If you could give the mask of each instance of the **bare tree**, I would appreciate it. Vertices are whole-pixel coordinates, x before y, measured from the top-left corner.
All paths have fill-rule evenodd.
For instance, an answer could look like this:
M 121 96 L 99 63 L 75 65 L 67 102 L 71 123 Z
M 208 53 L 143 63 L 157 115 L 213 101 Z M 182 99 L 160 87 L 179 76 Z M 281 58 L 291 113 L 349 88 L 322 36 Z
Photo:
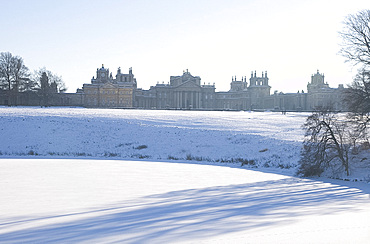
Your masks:
M 370 71 L 364 69 L 360 69 L 353 82 L 345 92 L 345 96 L 344 100 L 346 104 L 348 109 L 352 112 L 363 114 L 370 113 Z
M 13 57 L 11 53 L 7 52 L 4 52 L 0 53 L 0 78 L 1 84 L 4 90 L 11 90 L 12 86 L 12 77 L 13 61 Z
M 44 72 L 46 74 L 48 78 L 49 85 L 56 87 L 56 91 L 54 92 L 65 92 L 67 89 L 62 77 L 48 70 L 44 67 L 34 71 L 33 77 L 32 79 L 37 82 L 39 82 Z M 41 86 L 40 82 L 38 85 L 39 87 Z
M 344 22 L 344 29 L 340 34 L 343 40 L 342 47 L 340 52 L 347 60 L 355 63 L 356 64 L 370 65 L 370 10 L 362 10 L 356 14 L 348 15 Z
M 355 14 L 349 15 L 344 22 L 344 28 L 342 32 L 340 32 L 343 42 L 341 50 L 341 53 L 347 60 L 352 62 L 356 65 L 360 64 L 362 66 L 359 70 L 353 82 L 345 92 L 345 96 L 344 101 L 349 112 L 348 119 L 355 130 L 356 134 L 367 142 L 368 129 L 370 122 L 370 44 L 370 10 L 363 10 Z
M 38 82 L 30 78 L 26 79 L 25 79 L 20 88 L 20 91 L 25 92 L 36 91 L 39 86 L 38 87 Z
M 346 89 L 345 93 L 344 101 L 346 105 L 349 112 L 348 114 L 348 118 L 351 123 L 359 136 L 366 141 L 368 140 L 368 133 L 370 122 L 370 71 L 363 68 L 359 71 L 351 85 Z
M 13 90 L 11 89 L 18 91 L 19 89 L 28 78 L 30 76 L 28 68 L 25 66 L 22 58 L 18 56 L 13 56 L 11 53 L 7 52 L 4 52 L 0 53 L 0 76 L 1 82 L 5 90 Z
M 23 88 L 29 79 L 30 74 L 28 68 L 25 66 L 22 58 L 18 56 L 14 56 L 8 52 L 2 52 L 0 55 L 0 84 L 3 90 L 8 90 L 9 100 L 13 100 L 13 102 L 16 106 L 18 98 L 18 94 Z
M 14 68 L 13 72 L 14 82 L 14 90 L 16 90 L 18 92 L 22 90 L 25 83 L 28 80 L 30 75 L 29 70 L 24 64 L 23 59 L 20 57 L 16 56 L 15 58 L 14 56 Z
M 370 10 L 363 10 L 356 14 L 350 15 L 344 20 L 344 30 L 340 32 L 343 42 L 340 52 L 346 59 L 346 61 L 354 63 L 354 65 L 361 65 L 357 75 L 353 82 L 345 92 L 344 102 L 350 112 L 347 116 L 336 114 L 324 109 L 320 111 L 315 112 L 307 118 L 306 123 L 302 126 L 305 130 L 305 138 L 302 149 L 297 174 L 305 176 L 315 175 L 319 175 L 329 168 L 343 168 L 348 177 L 349 173 L 349 166 L 351 154 L 357 153 L 357 149 L 356 145 L 358 141 L 367 137 L 367 129 L 370 122 L 370 74 L 369 70 L 370 64 Z
M 315 175 L 320 175 L 326 169 L 336 167 L 343 168 L 348 177 L 349 174 L 349 155 L 353 140 L 353 136 L 348 129 L 346 121 L 337 114 L 332 113 L 324 108 L 319 111 L 315 112 L 310 116 L 307 119 L 303 127 L 305 130 L 305 138 L 301 154 L 301 158 L 299 162 L 299 169 L 297 172 L 298 175 L 308 176 Z

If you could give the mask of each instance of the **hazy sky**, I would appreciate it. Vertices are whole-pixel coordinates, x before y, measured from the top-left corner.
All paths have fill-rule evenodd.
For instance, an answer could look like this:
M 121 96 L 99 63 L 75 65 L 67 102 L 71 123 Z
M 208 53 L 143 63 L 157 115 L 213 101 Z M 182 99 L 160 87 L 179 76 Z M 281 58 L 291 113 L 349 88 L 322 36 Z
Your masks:
M 58 1 L 24 0 L 0 0 L 2 10 L 0 16 L 1 29 L 0 36 L 0 51 L 23 57 L 26 65 L 32 70 L 45 66 L 49 70 L 62 76 L 70 93 L 82 87 L 83 83 L 89 83 L 103 63 L 115 75 L 119 66 L 125 74 L 131 66 L 139 87 L 146 89 L 158 82 L 168 82 L 171 75 L 182 75 L 183 70 L 188 69 L 192 75 L 200 76 L 203 83 L 215 83 L 217 91 L 228 91 L 232 76 L 249 78 L 252 71 L 256 70 L 258 75 L 267 70 L 272 91 L 295 92 L 306 88 L 312 74 L 319 69 L 331 87 L 350 83 L 356 70 L 338 54 L 341 42 L 338 33 L 342 28 L 344 17 L 370 7 L 368 0 L 335 1 L 323 0 L 185 0 L 180 1 L 172 0 L 62 0 Z

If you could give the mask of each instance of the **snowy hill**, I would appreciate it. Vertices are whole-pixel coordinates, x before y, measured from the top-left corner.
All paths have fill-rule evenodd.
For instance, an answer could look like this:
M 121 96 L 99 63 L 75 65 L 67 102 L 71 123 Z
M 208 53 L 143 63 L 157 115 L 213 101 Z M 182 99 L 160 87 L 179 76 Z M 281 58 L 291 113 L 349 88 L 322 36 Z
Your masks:
M 0 107 L 0 210 L 0 243 L 222 243 L 367 243 L 370 239 L 370 184 L 322 178 L 303 179 L 292 176 L 298 161 L 303 134 L 300 127 L 308 114 L 295 113 L 284 115 L 276 113 L 172 111 L 121 110 L 70 108 L 14 108 Z M 241 167 L 242 162 L 248 165 Z
M 14 108 L 0 107 L 0 122 L 3 126 L 0 131 L 1 138 L 7 138 L 0 142 L 0 155 L 7 156 L 30 156 L 35 155 L 59 157 L 108 157 L 132 159 L 168 160 L 189 160 L 213 162 L 235 161 L 239 163 L 243 161 L 257 166 L 272 167 L 294 167 L 298 159 L 303 136 L 303 132 L 300 127 L 308 114 L 296 113 L 285 115 L 270 112 L 260 113 L 249 112 L 171 111 L 125 110 L 71 108 Z
M 228 163 L 250 167 L 283 169 L 291 174 L 295 173 L 300 154 L 304 132 L 301 127 L 309 113 L 290 113 L 286 115 L 270 112 L 194 111 L 138 110 L 98 109 L 72 108 L 0 107 L 0 123 L 3 125 L 0 130 L 0 135 L 3 139 L 0 143 L 0 157 L 18 157 L 87 158 L 134 159 L 174 161 L 195 161 L 205 163 Z M 369 156 L 365 152 L 353 158 L 354 164 L 350 165 L 350 176 L 336 172 L 326 172 L 327 176 L 344 179 L 365 181 L 370 182 Z

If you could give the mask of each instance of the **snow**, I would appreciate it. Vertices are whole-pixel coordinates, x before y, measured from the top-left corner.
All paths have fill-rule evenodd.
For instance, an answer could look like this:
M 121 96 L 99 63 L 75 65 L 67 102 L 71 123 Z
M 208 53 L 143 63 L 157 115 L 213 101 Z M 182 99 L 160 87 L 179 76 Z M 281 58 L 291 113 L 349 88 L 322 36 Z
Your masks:
M 2 243 L 43 243 L 47 242 L 72 243 L 78 242 L 93 243 L 172 243 L 177 242 L 204 243 L 269 243 L 273 242 L 286 243 L 367 243 L 370 236 L 370 188 L 367 183 L 303 179 L 284 175 L 239 168 L 211 165 L 165 162 L 110 160 L 56 159 L 1 159 L 0 204 L 0 239 Z
M 298 178 L 293 176 L 303 137 L 303 132 L 300 127 L 308 115 L 301 113 L 289 113 L 285 115 L 269 112 L 260 113 L 246 112 L 163 111 L 68 108 L 0 107 L 0 210 L 0 243 L 7 243 L 160 243 L 368 243 L 370 239 L 370 184 L 323 178 Z M 238 158 L 255 160 L 255 164 L 242 166 Z M 369 172 L 362 173 L 351 176 L 360 179 Z
M 109 156 L 117 158 L 134 159 L 148 158 L 152 160 L 185 159 L 192 159 L 211 162 L 238 159 L 255 160 L 257 165 L 275 166 L 279 165 L 289 167 L 296 164 L 299 155 L 303 132 L 300 128 L 305 119 L 307 114 L 297 113 L 284 116 L 278 113 L 225 112 L 205 111 L 164 111 L 64 108 L 14 108 L 0 107 L 0 123 L 6 125 L 0 129 L 1 137 L 7 139 L 0 144 L 0 153 L 4 156 L 22 156 L 35 154 L 44 156 L 75 157 L 105 157 Z

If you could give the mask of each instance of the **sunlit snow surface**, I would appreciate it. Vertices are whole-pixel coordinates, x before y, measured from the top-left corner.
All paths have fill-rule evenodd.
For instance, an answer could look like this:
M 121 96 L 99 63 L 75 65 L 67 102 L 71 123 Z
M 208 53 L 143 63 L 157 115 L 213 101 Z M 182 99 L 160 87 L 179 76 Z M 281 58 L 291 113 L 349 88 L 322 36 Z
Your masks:
M 0 243 L 174 243 L 179 242 L 202 243 L 368 243 L 370 239 L 370 185 L 362 182 L 349 182 L 323 179 L 302 179 L 291 176 L 299 156 L 303 133 L 300 127 L 307 115 L 298 113 L 283 115 L 276 113 L 121 110 L 68 108 L 0 108 L 0 153 Z M 257 166 L 241 167 L 240 163 L 222 163 L 220 159 L 238 158 L 255 159 Z M 277 165 L 293 165 L 291 169 L 280 169 Z M 189 160 L 190 156 L 204 161 Z
M 254 160 L 258 164 L 272 166 L 283 165 L 287 166 L 296 164 L 299 155 L 303 133 L 301 126 L 305 120 L 307 114 L 299 113 L 285 115 L 269 112 L 262 113 L 244 112 L 171 111 L 129 110 L 67 108 L 10 108 L 0 107 L 0 123 L 6 126 L 0 129 L 3 140 L 0 144 L 0 153 L 4 155 L 20 156 L 29 155 L 76 157 L 107 157 L 138 159 L 146 158 L 156 160 L 195 158 L 202 161 L 219 161 L 239 158 Z
M 368 243 L 370 236 L 370 213 L 369 184 L 338 181 L 318 181 L 232 167 L 183 163 L 136 161 L 104 160 L 44 159 L 0 159 L 0 210 L 0 243 L 74 243 L 78 242 L 93 243 L 172 243 L 181 242 L 200 243 L 204 242 L 217 243 Z

